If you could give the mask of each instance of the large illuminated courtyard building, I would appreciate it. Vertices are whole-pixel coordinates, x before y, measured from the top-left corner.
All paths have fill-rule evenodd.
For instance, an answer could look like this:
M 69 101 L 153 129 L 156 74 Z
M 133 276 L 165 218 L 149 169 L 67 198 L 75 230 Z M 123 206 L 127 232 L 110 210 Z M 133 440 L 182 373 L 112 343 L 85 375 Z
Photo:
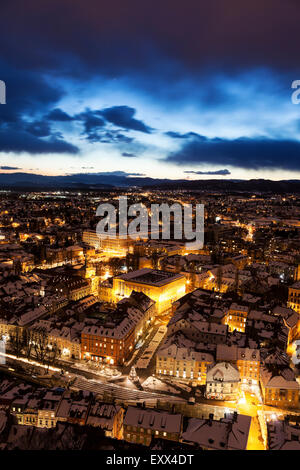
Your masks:
M 90 246 L 91 246 L 98 250 L 101 250 L 102 254 L 108 257 L 106 258 L 119 256 L 120 257 L 125 257 L 128 252 L 132 249 L 133 244 L 133 240 L 129 238 L 122 238 L 118 236 L 113 237 L 111 236 L 107 238 L 98 234 L 94 231 L 83 231 L 82 238 L 83 242 Z
M 145 294 L 150 298 L 156 302 L 157 313 L 160 314 L 171 309 L 173 303 L 185 294 L 185 286 L 186 280 L 184 276 L 180 274 L 175 274 L 158 270 L 154 270 L 149 268 L 145 268 L 139 270 L 120 275 L 113 278 L 113 286 L 112 291 L 113 300 L 116 302 L 125 297 L 129 297 L 132 291 L 141 292 Z

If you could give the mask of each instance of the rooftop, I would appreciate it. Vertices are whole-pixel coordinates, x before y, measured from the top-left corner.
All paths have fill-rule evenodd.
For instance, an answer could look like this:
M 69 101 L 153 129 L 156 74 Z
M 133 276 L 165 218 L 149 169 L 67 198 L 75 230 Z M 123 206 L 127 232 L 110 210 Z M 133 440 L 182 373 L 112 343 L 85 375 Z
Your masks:
M 159 287 L 165 285 L 178 279 L 184 279 L 184 276 L 180 274 L 175 274 L 158 270 L 154 270 L 149 268 L 146 268 L 127 273 L 122 275 L 116 276 L 117 279 L 121 279 L 125 281 L 131 281 L 137 283 L 150 285 Z

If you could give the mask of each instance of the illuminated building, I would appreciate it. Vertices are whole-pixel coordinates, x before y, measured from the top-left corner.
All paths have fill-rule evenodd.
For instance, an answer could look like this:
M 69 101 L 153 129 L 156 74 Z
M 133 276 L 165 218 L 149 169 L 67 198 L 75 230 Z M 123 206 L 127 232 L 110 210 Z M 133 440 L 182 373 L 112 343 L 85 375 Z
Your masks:
M 99 300 L 104 301 L 102 302 L 112 303 L 114 302 L 113 291 L 113 278 L 107 278 L 109 279 L 105 279 L 102 283 L 99 283 Z
M 240 305 L 233 303 L 231 305 L 225 318 L 225 324 L 227 324 L 230 332 L 236 330 L 240 332 L 245 332 L 245 330 L 246 322 L 249 310 L 249 307 Z
M 210 399 L 225 400 L 235 400 L 238 396 L 240 379 L 240 375 L 238 370 L 231 364 L 226 362 L 222 362 L 217 364 L 207 371 L 206 380 L 206 397 Z
M 204 321 L 202 316 L 198 312 L 194 312 L 192 309 L 186 312 L 180 312 L 180 315 L 174 315 L 171 319 L 168 325 L 167 336 L 173 335 L 175 333 L 181 331 L 189 340 L 200 342 L 206 344 L 222 344 L 226 343 L 228 329 L 227 325 L 220 324 Z
M 296 281 L 300 281 L 300 264 L 298 264 L 294 271 L 294 280 Z
M 52 428 L 56 426 L 58 420 L 56 414 L 62 398 L 63 393 L 63 389 L 43 389 L 42 391 L 31 394 L 29 398 L 18 397 L 12 402 L 11 407 L 12 411 L 16 418 L 18 424 L 43 428 Z
M 122 364 L 130 357 L 135 343 L 134 327 L 130 323 L 127 318 L 123 318 L 117 326 L 113 323 L 108 322 L 102 325 L 92 326 L 86 326 L 83 330 L 81 336 L 81 355 L 82 359 L 89 359 L 98 362 L 104 362 L 111 365 Z
M 99 316 L 95 314 L 94 319 L 98 318 L 97 322 L 86 326 L 81 333 L 81 355 L 82 359 L 90 359 L 101 363 L 105 362 L 111 365 L 122 364 L 130 357 L 138 340 L 143 337 L 156 315 L 156 310 L 155 303 L 149 298 L 141 292 L 132 292 L 130 298 L 121 300 L 114 311 L 103 313 Z
M 240 348 L 234 345 L 229 346 L 225 345 L 217 345 L 216 357 L 217 361 L 225 361 L 229 362 L 235 366 L 239 371 L 240 375 L 241 383 L 257 384 L 259 383 L 260 363 L 260 354 L 259 350 L 255 349 L 245 348 Z
M 135 242 L 135 250 L 142 256 L 150 256 L 155 253 L 159 253 L 165 256 L 183 255 L 187 251 L 184 245 L 174 241 L 160 240 L 150 240 L 146 242 L 140 241 Z
M 260 366 L 260 354 L 258 350 L 246 348 L 237 348 L 237 367 L 239 371 L 242 384 L 243 383 L 258 384 L 259 380 Z
M 182 425 L 182 414 L 172 414 L 168 412 L 149 409 L 145 409 L 129 406 L 124 417 L 123 428 L 124 440 L 135 443 L 139 443 L 146 446 L 150 445 L 152 438 L 160 438 L 175 441 L 179 441 Z
M 185 379 L 189 381 L 195 381 L 198 385 L 205 384 L 207 368 L 213 364 L 214 360 L 213 356 L 211 354 L 199 352 L 189 348 L 178 347 L 174 344 L 167 347 L 163 347 L 156 353 L 156 374 L 161 375 L 170 376 L 176 378 Z
M 80 337 L 73 331 L 69 327 L 64 327 L 60 329 L 54 328 L 49 332 L 48 339 L 50 346 L 56 344 L 58 351 L 59 356 L 63 358 L 67 358 L 80 359 L 81 355 Z
M 100 238 L 100 247 L 104 254 L 108 257 L 125 257 L 128 252 L 131 251 L 134 242 L 132 239 L 128 238 L 123 239 L 118 237 L 109 237 L 107 238 Z
M 117 256 L 121 257 L 125 257 L 128 252 L 132 247 L 134 243 L 134 240 L 127 238 L 119 238 L 118 236 L 114 237 L 110 236 L 106 238 L 103 236 L 99 235 L 94 231 L 84 231 L 82 235 L 82 241 L 88 245 L 98 249 L 102 250 L 103 254 L 109 257 L 113 257 Z
M 91 284 L 88 279 L 83 279 L 82 277 L 65 274 L 60 274 L 62 275 L 55 276 L 51 282 L 53 291 L 61 293 L 65 295 L 70 300 L 75 301 L 79 300 L 84 297 L 88 296 L 91 292 Z
M 300 315 L 293 309 L 280 306 L 276 306 L 273 310 L 273 314 L 279 316 L 283 318 L 284 324 L 288 330 L 288 347 L 292 344 L 295 339 L 297 339 L 300 333 Z
M 214 415 L 211 413 L 207 419 L 190 418 L 184 422 L 182 437 L 182 442 L 197 446 L 198 448 L 206 450 L 246 450 L 247 446 L 251 422 L 251 416 L 234 413 L 226 413 L 224 417 L 220 420 L 214 419 Z
M 217 268 L 207 270 L 206 272 L 202 273 L 198 276 L 199 282 L 199 287 L 203 289 L 223 293 L 234 290 L 235 286 L 236 267 L 232 264 L 228 264 L 226 265 L 217 267 Z
M 84 231 L 82 235 L 82 241 L 88 245 L 98 249 L 100 248 L 100 238 L 96 232 L 94 231 Z
M 300 314 L 300 281 L 299 281 L 295 283 L 290 287 L 289 288 L 288 307 L 292 308 L 294 310 L 299 314 Z
M 104 430 L 105 436 L 110 437 L 117 439 L 123 439 L 123 424 L 124 410 L 121 406 L 113 404 L 95 401 L 91 406 L 86 424 L 89 426 L 100 427 Z
M 299 408 L 299 394 L 300 386 L 296 379 L 293 371 L 288 367 L 281 368 L 268 366 L 261 368 L 260 377 L 260 382 L 264 404 L 281 408 Z
M 137 292 L 142 292 L 156 302 L 158 314 L 169 310 L 174 302 L 185 294 L 185 285 L 186 281 L 184 276 L 180 274 L 172 274 L 172 273 L 145 268 L 139 270 L 120 275 L 113 278 L 113 300 L 116 302 L 121 299 L 129 296 L 133 290 Z

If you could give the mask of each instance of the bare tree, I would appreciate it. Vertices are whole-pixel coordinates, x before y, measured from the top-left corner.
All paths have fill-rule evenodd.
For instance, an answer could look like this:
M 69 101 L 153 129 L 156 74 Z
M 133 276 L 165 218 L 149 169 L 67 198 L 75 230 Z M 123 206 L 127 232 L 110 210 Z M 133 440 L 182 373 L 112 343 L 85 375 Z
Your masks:
M 41 327 L 34 330 L 34 334 L 33 349 L 35 354 L 35 358 L 40 362 L 43 364 L 46 362 L 48 345 L 48 336 L 45 328 Z
M 32 355 L 34 340 L 34 331 L 30 329 L 24 329 L 24 353 L 27 359 L 29 359 Z
M 26 346 L 26 336 L 25 332 L 22 327 L 18 326 L 16 326 L 13 331 L 10 332 L 9 337 L 9 344 L 11 351 L 15 356 L 19 357 Z
M 223 269 L 221 265 L 220 265 L 217 270 L 217 276 L 216 280 L 217 288 L 219 292 L 221 291 L 222 283 L 223 273 Z
M 54 344 L 50 346 L 48 345 L 46 349 L 46 353 L 45 362 L 47 363 L 48 367 L 47 371 L 48 369 L 49 371 L 49 366 L 55 363 L 55 361 L 58 356 L 58 351 L 59 353 L 58 347 L 56 343 L 54 343 Z

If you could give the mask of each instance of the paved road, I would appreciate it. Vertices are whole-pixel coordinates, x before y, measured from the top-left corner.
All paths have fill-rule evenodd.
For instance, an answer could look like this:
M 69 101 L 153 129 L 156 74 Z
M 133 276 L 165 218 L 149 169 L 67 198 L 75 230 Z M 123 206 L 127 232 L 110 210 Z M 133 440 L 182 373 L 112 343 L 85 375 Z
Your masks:
M 163 339 L 166 333 L 167 328 L 166 327 L 162 325 L 163 326 L 159 326 L 155 333 L 154 337 L 153 337 L 147 346 L 144 350 L 142 354 L 139 358 L 134 365 L 135 365 L 136 368 L 147 369 L 153 357 L 155 352 L 159 346 Z

